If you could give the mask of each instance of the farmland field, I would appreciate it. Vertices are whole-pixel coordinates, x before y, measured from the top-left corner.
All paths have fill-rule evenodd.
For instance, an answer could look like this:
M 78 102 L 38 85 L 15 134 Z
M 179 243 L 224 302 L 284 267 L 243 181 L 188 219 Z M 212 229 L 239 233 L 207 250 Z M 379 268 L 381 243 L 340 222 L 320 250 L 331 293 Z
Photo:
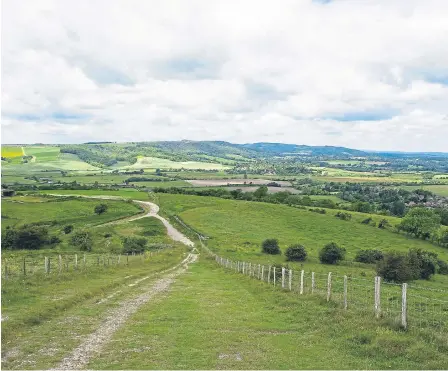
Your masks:
M 228 166 L 223 165 L 215 163 L 204 162 L 190 161 L 179 162 L 173 161 L 167 159 L 152 157 L 138 157 L 135 164 L 123 167 L 126 169 L 132 169 L 149 168 L 154 169 L 158 168 L 163 169 L 182 169 L 180 168 L 189 169 L 214 169 L 218 170 L 227 168 Z
M 23 147 L 19 146 L 2 146 L 1 149 L 1 157 L 9 158 L 20 157 L 24 155 L 23 151 Z
M 244 185 L 251 185 L 249 184 L 258 185 L 265 185 L 273 181 L 270 180 L 262 179 L 248 179 L 231 178 L 227 179 L 223 179 L 191 180 L 187 180 L 187 182 L 195 186 L 216 186 L 237 185 L 239 184 Z M 287 186 L 291 186 L 291 182 L 281 181 L 275 181 L 283 187 Z
M 45 162 L 54 161 L 58 159 L 60 153 L 60 149 L 59 147 L 47 146 L 40 147 L 36 146 L 25 146 L 24 150 L 27 156 L 32 156 L 36 157 L 36 161 L 41 163 Z

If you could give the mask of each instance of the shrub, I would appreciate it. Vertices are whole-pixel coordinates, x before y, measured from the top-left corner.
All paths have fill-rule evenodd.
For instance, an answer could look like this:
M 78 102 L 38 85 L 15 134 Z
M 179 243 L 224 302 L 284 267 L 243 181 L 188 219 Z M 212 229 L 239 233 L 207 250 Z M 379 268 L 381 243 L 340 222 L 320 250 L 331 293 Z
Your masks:
M 276 239 L 267 239 L 263 241 L 262 246 L 262 252 L 268 254 L 274 255 L 278 254 L 282 254 L 281 253 L 278 243 L 278 240 Z
M 9 228 L 8 227 L 2 235 L 2 248 L 9 249 L 28 249 L 33 250 L 40 249 L 44 245 L 48 243 L 48 228 L 43 226 L 29 225 L 25 225 L 17 229 Z
M 51 236 L 49 240 L 48 241 L 49 244 L 57 244 L 63 241 L 57 236 Z
M 65 226 L 64 226 L 63 230 L 65 234 L 70 234 L 73 230 L 74 226 L 73 228 L 73 225 L 67 225 Z
M 448 275 L 448 263 L 444 261 L 440 260 L 437 260 L 438 269 L 437 273 L 444 275 Z
M 319 258 L 322 263 L 327 264 L 334 264 L 343 259 L 345 255 L 346 250 L 343 248 L 339 247 L 336 243 L 332 242 L 328 244 L 322 248 L 319 253 Z
M 378 250 L 367 249 L 365 250 L 360 250 L 357 254 L 354 260 L 357 262 L 368 263 L 372 264 L 378 262 L 378 261 L 383 259 L 383 257 L 384 257 L 382 252 Z
M 385 255 L 383 260 L 378 262 L 377 269 L 377 273 L 387 281 L 391 281 L 400 283 L 418 279 L 428 279 L 440 269 L 439 260 L 437 260 L 437 254 L 419 249 L 412 249 L 407 254 L 403 254 L 396 252 L 392 252 Z
M 335 214 L 335 218 L 336 217 L 342 220 L 351 220 L 352 215 L 349 213 L 342 212 L 338 212 Z
M 285 253 L 288 262 L 289 261 L 305 261 L 307 256 L 306 250 L 305 250 L 304 246 L 303 246 L 299 244 L 295 244 L 297 245 L 292 245 L 288 247 Z
M 274 276 L 274 266 L 275 268 L 275 274 L 276 282 L 280 282 L 281 281 L 282 273 L 282 268 L 289 269 L 289 267 L 288 266 L 284 267 L 284 266 L 277 264 L 275 264 L 271 266 L 271 270 L 270 275 L 268 270 L 267 274 L 270 276 L 270 281 L 273 282 Z
M 144 252 L 146 247 L 147 241 L 147 239 L 143 237 L 125 237 L 122 242 L 123 246 L 123 251 L 125 254 L 134 253 L 140 253 Z
M 404 254 L 394 251 L 389 253 L 385 254 L 383 260 L 379 261 L 377 267 L 377 274 L 387 281 L 395 282 L 400 283 L 406 282 L 414 279 L 414 276 L 411 267 L 410 268 L 408 257 Z
M 365 219 L 360 223 L 365 224 L 369 224 L 374 220 L 370 217 L 369 217 Z
M 93 240 L 90 232 L 86 231 L 79 231 L 72 235 L 72 236 L 70 240 L 70 245 L 71 245 L 77 248 L 82 251 L 91 251 L 93 246 Z
M 108 238 L 112 237 L 112 234 L 110 233 L 105 233 L 104 236 L 104 238 Z
M 107 211 L 108 207 L 107 205 L 102 203 L 103 204 L 99 204 L 95 206 L 94 211 L 97 215 L 100 215 Z

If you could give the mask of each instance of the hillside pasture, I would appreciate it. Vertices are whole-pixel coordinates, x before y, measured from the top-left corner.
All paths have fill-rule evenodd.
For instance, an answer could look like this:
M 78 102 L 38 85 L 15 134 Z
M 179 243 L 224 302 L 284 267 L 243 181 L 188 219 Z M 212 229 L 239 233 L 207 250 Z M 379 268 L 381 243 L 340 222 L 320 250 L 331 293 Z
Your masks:
M 159 194 L 159 198 L 162 208 L 173 214 L 179 215 L 186 223 L 210 238 L 209 243 L 210 247 L 220 254 L 229 255 L 234 259 L 241 254 L 249 261 L 260 256 L 260 245 L 263 240 L 269 238 L 278 238 L 283 252 L 289 244 L 300 243 L 305 246 L 310 257 L 316 261 L 318 257 L 318 252 L 326 243 L 335 242 L 347 250 L 347 259 L 353 259 L 357 251 L 363 249 L 377 249 L 384 252 L 395 250 L 404 252 L 412 248 L 419 248 L 437 253 L 441 259 L 448 261 L 448 250 L 425 241 L 407 237 L 403 235 L 359 223 L 369 216 L 376 222 L 385 217 L 378 215 L 373 215 L 351 212 L 353 220 L 345 221 L 335 217 L 337 210 L 327 209 L 327 214 L 320 214 L 301 209 L 280 205 L 252 202 L 226 200 L 207 197 L 181 195 Z M 391 224 L 397 224 L 400 219 L 387 217 Z
M 210 170 L 214 169 L 219 170 L 229 168 L 227 166 L 220 164 L 208 162 L 204 162 L 190 161 L 179 162 L 161 158 L 153 157 L 138 157 L 136 163 L 132 165 L 126 166 L 122 169 L 139 169 L 143 168 L 158 169 L 199 169 Z
M 25 146 L 24 150 L 27 156 L 33 156 L 35 157 L 37 162 L 42 163 L 48 162 L 55 161 L 59 158 L 60 151 L 60 147 L 50 146 Z
M 8 226 L 20 226 L 24 224 L 39 222 L 50 222 L 54 221 L 60 226 L 67 224 L 86 228 L 113 220 L 140 213 L 141 209 L 133 203 L 128 203 L 123 201 L 105 200 L 100 200 L 80 198 L 68 198 L 70 199 L 41 197 L 41 202 L 37 202 L 36 197 L 30 198 L 26 196 L 16 196 L 8 199 L 2 199 L 2 230 Z M 109 209 L 103 214 L 97 216 L 94 212 L 94 208 L 98 203 L 103 203 L 107 205 Z

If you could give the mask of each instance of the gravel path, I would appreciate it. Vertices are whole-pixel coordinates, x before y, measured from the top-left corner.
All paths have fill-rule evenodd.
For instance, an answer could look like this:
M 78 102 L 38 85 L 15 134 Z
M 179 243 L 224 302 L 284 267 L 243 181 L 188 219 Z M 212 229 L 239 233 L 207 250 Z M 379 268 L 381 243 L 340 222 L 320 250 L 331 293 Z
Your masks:
M 134 200 L 132 201 L 142 206 L 146 213 L 105 223 L 94 227 L 97 227 L 122 223 L 136 220 L 141 219 L 147 217 L 154 217 L 160 220 L 166 227 L 168 236 L 175 241 L 177 241 L 189 246 L 193 247 L 194 243 L 179 231 L 171 225 L 171 223 L 162 217 L 158 214 L 159 210 L 159 206 L 157 204 L 147 201 Z M 100 195 L 96 196 L 89 196 L 70 194 L 61 195 L 59 194 L 50 194 L 51 196 L 66 197 L 71 196 L 87 198 L 104 199 L 118 200 L 122 200 L 123 198 L 116 196 L 104 196 Z
M 111 312 L 96 331 L 90 335 L 68 356 L 62 360 L 62 362 L 53 370 L 67 370 L 82 369 L 94 357 L 99 355 L 104 346 L 109 342 L 112 336 L 126 321 L 133 314 L 143 305 L 150 301 L 157 294 L 167 291 L 177 276 L 183 273 L 187 270 L 189 264 L 195 262 L 198 256 L 197 254 L 189 254 L 186 259 L 176 266 L 171 268 L 172 272 L 167 274 L 162 278 L 156 281 L 154 285 L 149 290 L 135 298 L 127 300 L 121 303 L 120 306 Z

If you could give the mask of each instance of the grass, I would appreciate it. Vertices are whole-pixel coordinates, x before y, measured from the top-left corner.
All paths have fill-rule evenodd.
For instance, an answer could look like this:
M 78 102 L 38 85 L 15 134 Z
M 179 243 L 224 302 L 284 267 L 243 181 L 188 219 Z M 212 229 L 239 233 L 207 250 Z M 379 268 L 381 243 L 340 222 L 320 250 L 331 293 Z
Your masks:
M 8 200 L 2 199 L 2 228 L 9 226 L 19 226 L 28 223 L 57 221 L 58 225 L 72 224 L 77 227 L 89 227 L 110 221 L 139 213 L 142 210 L 134 204 L 122 201 L 83 199 L 72 199 L 66 200 L 59 198 L 41 198 L 41 202 L 36 202 L 35 197 L 31 200 L 26 197 L 17 196 Z M 98 203 L 103 203 L 107 205 L 109 209 L 103 214 L 97 216 L 94 212 L 94 208 Z
M 314 296 L 301 296 L 276 290 L 265 284 L 216 267 L 214 262 L 201 258 L 200 262 L 193 264 L 190 268 L 190 273 L 179 278 L 168 295 L 146 305 L 130 319 L 124 328 L 115 334 L 108 346 L 88 365 L 88 369 L 410 369 L 445 368 L 448 361 L 446 339 L 429 340 L 417 333 L 397 331 L 381 326 L 382 321 L 366 320 L 360 313 L 347 312 L 326 303 Z
M 330 271 L 341 274 L 352 274 L 359 277 L 364 276 L 373 277 L 375 273 L 374 266 L 354 264 L 349 261 L 333 266 L 320 264 L 318 260 L 318 252 L 326 243 L 335 242 L 347 250 L 346 258 L 351 261 L 359 249 L 378 249 L 384 252 L 395 250 L 405 252 L 412 248 L 419 248 L 437 253 L 440 259 L 448 261 L 448 250 L 425 241 L 411 238 L 392 232 L 359 223 L 370 215 L 377 223 L 383 216 L 351 212 L 352 221 L 344 221 L 334 217 L 338 210 L 328 210 L 324 215 L 283 205 L 228 200 L 206 197 L 181 195 L 159 194 L 159 203 L 168 215 L 179 215 L 181 219 L 196 230 L 209 237 L 208 246 L 217 253 L 232 259 L 265 264 L 285 264 L 284 255 L 271 256 L 260 253 L 261 242 L 268 238 L 278 238 L 283 253 L 290 244 L 299 243 L 304 245 L 308 253 L 308 260 L 304 263 L 289 263 L 295 269 L 305 269 L 309 271 L 324 272 Z M 448 284 L 448 276 L 437 275 L 430 281 L 419 281 L 419 284 L 435 288 L 446 288 Z M 386 217 L 392 225 L 397 223 L 398 218 Z
M 148 192 L 141 191 L 131 188 L 124 188 L 117 191 L 112 191 L 97 189 L 99 190 L 57 190 L 39 191 L 40 194 L 50 194 L 73 195 L 91 195 L 89 196 L 98 195 L 102 195 L 115 196 L 122 197 L 126 199 L 148 200 Z
M 60 148 L 59 147 L 49 146 L 28 146 L 24 148 L 24 150 L 27 156 L 32 156 L 36 157 L 36 161 L 40 163 L 47 162 L 55 161 L 58 160 L 60 152 Z
M 2 281 L 2 318 L 7 318 L 2 324 L 2 367 L 6 369 L 47 369 L 53 367 L 76 346 L 87 335 L 99 327 L 110 309 L 114 308 L 123 300 L 143 292 L 155 279 L 157 273 L 174 265 L 183 259 L 186 248 L 177 248 L 164 251 L 143 261 L 137 256 L 136 262 L 127 266 L 114 267 L 85 272 L 73 272 L 69 274 L 53 275 L 41 278 L 31 277 L 24 280 Z M 129 284 L 149 275 L 149 280 L 130 288 Z
M 123 167 L 126 169 L 135 169 L 146 168 L 157 169 L 155 168 L 164 169 L 203 169 L 207 170 L 210 169 L 214 169 L 218 170 L 227 168 L 229 167 L 221 164 L 206 162 L 187 161 L 183 162 L 179 162 L 173 161 L 166 159 L 154 157 L 138 157 L 137 161 L 135 164 Z
M 1 146 L 1 157 L 10 158 L 20 157 L 24 156 L 23 149 L 23 147 L 19 146 Z

